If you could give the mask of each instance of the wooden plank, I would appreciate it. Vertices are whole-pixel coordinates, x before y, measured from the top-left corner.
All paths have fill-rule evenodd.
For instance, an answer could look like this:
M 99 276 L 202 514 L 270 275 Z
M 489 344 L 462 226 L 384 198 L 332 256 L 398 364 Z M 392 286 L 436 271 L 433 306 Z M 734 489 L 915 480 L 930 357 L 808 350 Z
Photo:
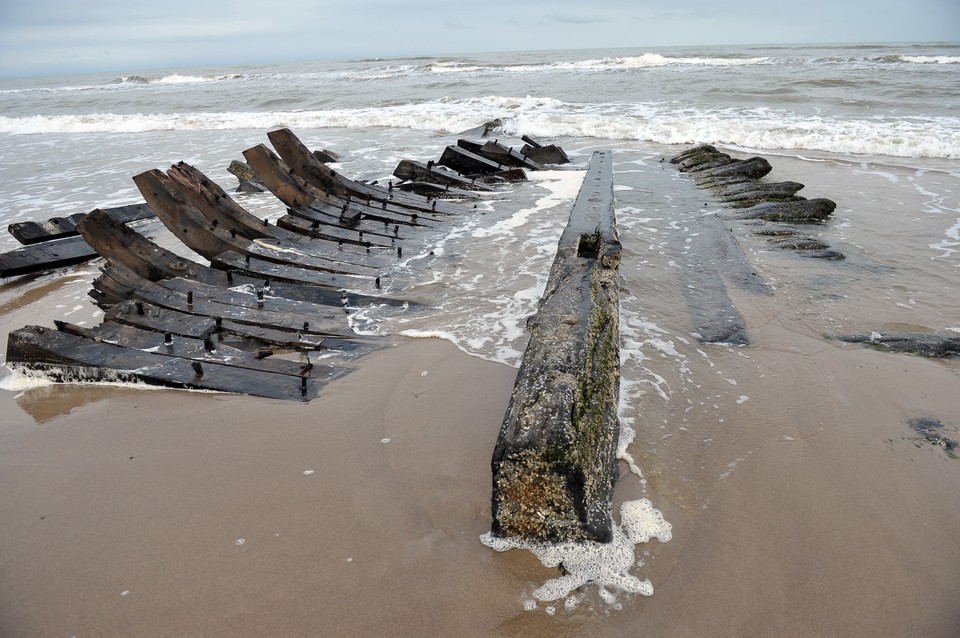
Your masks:
M 97 252 L 80 237 L 68 237 L 63 239 L 33 244 L 0 255 L 0 278 L 6 278 L 74 265 L 86 262 L 97 257 Z
M 490 160 L 505 167 L 524 168 L 531 170 L 542 170 L 542 166 L 513 148 L 504 146 L 496 140 L 489 140 L 483 143 L 472 142 L 461 138 L 457 144 L 470 152 Z
M 400 161 L 393 174 L 399 179 L 408 181 L 433 183 L 444 186 L 451 186 L 468 194 L 471 190 L 487 192 L 494 191 L 491 187 L 476 180 L 467 178 L 453 172 L 438 169 L 432 161 L 426 164 L 417 161 L 404 159 Z
M 65 217 L 53 217 L 43 221 L 27 221 L 8 224 L 8 232 L 23 245 L 28 245 L 76 235 L 76 226 L 86 213 L 76 213 Z
M 439 184 L 419 181 L 412 181 L 399 184 L 395 187 L 404 191 L 417 193 L 426 196 L 436 198 L 445 199 L 470 200 L 477 199 L 480 197 L 473 191 L 468 191 Z
M 86 242 L 94 248 L 103 257 L 125 266 L 148 280 L 155 280 L 170 277 L 184 277 L 201 280 L 210 283 L 227 283 L 226 274 L 220 271 L 182 257 L 154 243 L 135 230 L 117 222 L 104 210 L 99 209 L 92 212 L 79 224 L 78 229 Z
M 105 319 L 149 330 L 188 337 L 201 338 L 218 332 L 216 319 L 209 317 L 193 315 L 166 308 L 162 308 L 146 302 L 130 300 L 117 305 L 105 313 Z M 220 331 L 290 350 L 318 350 L 323 346 L 324 338 L 312 335 L 268 328 L 254 325 L 238 323 L 231 320 L 225 319 L 220 321 Z
M 92 328 L 79 326 L 61 321 L 55 321 L 58 330 L 97 341 L 168 356 L 174 356 L 204 362 L 218 363 L 236 367 L 296 377 L 332 378 L 342 371 L 341 367 L 305 361 L 301 362 L 269 356 L 261 358 L 249 351 L 230 346 L 222 340 L 225 333 L 218 333 L 203 339 L 169 335 L 113 322 L 105 322 Z
M 140 381 L 148 384 L 179 388 L 198 389 L 246 394 L 268 398 L 287 400 L 309 400 L 316 397 L 326 380 L 286 375 L 226 365 L 215 362 L 202 362 L 181 357 L 142 351 L 37 326 L 27 326 L 9 333 L 6 364 L 14 369 L 46 371 L 52 379 L 63 382 L 82 381 Z
M 77 213 L 66 217 L 53 217 L 44 221 L 29 221 L 12 223 L 8 227 L 8 232 L 22 244 L 26 245 L 78 235 L 77 224 L 84 218 L 87 213 Z M 120 223 L 127 223 L 155 217 L 153 211 L 144 203 L 108 208 L 112 217 Z
M 344 210 L 358 209 L 362 220 L 369 219 L 379 223 L 420 226 L 428 226 L 450 216 L 443 210 L 410 210 L 387 200 L 379 201 L 370 197 L 342 197 L 312 185 L 291 171 L 289 167 L 267 147 L 261 144 L 243 151 L 244 156 L 261 177 L 262 182 L 272 193 L 292 210 L 308 212 L 313 209 L 322 215 L 321 223 L 329 223 L 342 229 L 337 238 L 347 241 L 356 237 L 350 231 L 368 232 L 375 230 L 363 225 L 357 226 L 344 226 L 338 222 Z M 430 206 L 435 206 L 435 199 Z
M 132 287 L 131 298 L 156 306 L 188 314 L 230 320 L 237 323 L 263 327 L 276 330 L 317 335 L 347 337 L 352 336 L 343 310 L 335 311 L 327 305 L 319 312 L 314 311 L 316 306 L 285 300 L 277 300 L 275 305 L 282 307 L 274 310 L 265 307 L 269 300 L 260 287 L 257 294 L 249 295 L 225 290 L 212 298 L 207 295 L 211 288 L 198 286 L 195 291 L 188 286 L 176 287 L 165 287 L 159 284 L 139 279 L 142 285 Z M 115 277 L 123 277 L 123 270 L 115 269 L 110 274 Z M 301 314 L 293 310 L 294 305 L 306 311 Z M 246 301 L 241 297 L 250 297 L 252 301 Z
M 326 190 L 336 195 L 344 197 L 350 195 L 355 198 L 368 199 L 379 202 L 385 202 L 420 211 L 454 214 L 459 214 L 463 211 L 459 206 L 430 199 L 420 196 L 362 183 L 347 178 L 337 173 L 317 160 L 294 134 L 288 129 L 283 128 L 268 132 L 268 139 L 291 170 L 308 183 L 321 190 Z
M 210 261 L 214 268 L 229 271 L 257 279 L 323 287 L 339 291 L 345 289 L 374 289 L 376 277 L 360 277 L 306 269 L 268 261 L 230 251 L 218 255 Z
M 184 294 L 192 293 L 217 303 L 232 305 L 244 308 L 261 308 L 268 311 L 306 317 L 308 321 L 313 318 L 329 320 L 336 318 L 341 319 L 343 315 L 343 294 L 335 303 L 318 304 L 307 301 L 289 299 L 275 294 L 274 285 L 261 281 L 256 284 L 244 284 L 228 288 L 223 288 L 181 278 L 159 280 L 156 285 L 169 290 Z
M 496 162 L 488 159 L 459 146 L 448 145 L 443 152 L 438 163 L 466 175 L 484 175 L 496 173 L 503 171 L 507 168 Z
M 543 166 L 537 162 L 511 147 L 506 147 L 495 140 L 486 142 L 480 149 L 480 154 L 493 159 L 498 162 L 505 165 L 532 170 L 542 170 Z
M 562 148 L 556 145 L 543 145 L 525 135 L 521 139 L 527 144 L 520 150 L 521 154 L 535 161 L 540 164 L 568 164 L 570 160 Z
M 338 255 L 336 250 L 324 246 L 321 251 L 319 243 L 311 246 L 306 243 L 294 245 L 288 242 L 266 238 L 249 240 L 210 225 L 203 216 L 186 198 L 173 182 L 163 173 L 154 169 L 135 176 L 134 181 L 147 201 L 167 228 L 192 250 L 211 260 L 221 253 L 231 251 L 284 265 L 293 265 L 300 268 L 350 275 L 377 277 L 385 264 L 379 263 L 376 255 L 366 259 L 350 254 Z
M 395 236 L 377 233 L 350 231 L 345 232 L 336 225 L 328 222 L 322 214 L 318 216 L 313 209 L 290 209 L 289 213 L 276 220 L 276 226 L 313 238 L 331 242 L 339 249 L 355 247 L 394 251 L 399 233 Z
M 66 238 L 34 243 L 7 253 L 0 254 L 0 277 L 11 277 L 80 264 L 96 258 L 100 252 L 82 236 L 71 236 Z M 119 209 L 103 209 L 98 213 L 120 228 L 127 228 L 122 220 L 127 218 L 122 209 L 130 207 L 123 207 Z M 77 226 L 78 232 L 92 212 L 83 216 Z M 148 222 L 147 228 L 152 230 L 160 227 Z
M 162 333 L 169 333 L 180 336 L 201 339 L 216 332 L 217 328 L 215 318 L 193 315 L 160 308 L 144 302 L 131 299 L 117 304 L 105 313 L 105 321 L 112 321 Z

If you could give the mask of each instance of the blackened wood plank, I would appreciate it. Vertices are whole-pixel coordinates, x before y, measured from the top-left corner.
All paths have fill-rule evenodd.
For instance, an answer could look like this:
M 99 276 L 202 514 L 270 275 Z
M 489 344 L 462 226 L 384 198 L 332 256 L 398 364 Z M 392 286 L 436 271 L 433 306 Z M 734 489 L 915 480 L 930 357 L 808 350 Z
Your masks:
M 4 278 L 11 277 L 84 263 L 98 256 L 95 250 L 90 247 L 81 237 L 68 237 L 68 238 L 33 244 L 0 255 L 0 277 Z
M 44 221 L 29 221 L 12 223 L 8 227 L 8 232 L 22 244 L 27 245 L 78 235 L 77 225 L 88 213 L 77 213 L 66 217 L 53 217 Z M 120 223 L 126 223 L 155 217 L 153 211 L 144 203 L 109 208 L 109 212 L 114 219 Z
M 13 368 L 44 371 L 52 378 L 59 381 L 140 381 L 149 384 L 180 388 L 199 389 L 247 394 L 269 398 L 288 400 L 309 400 L 316 397 L 324 381 L 316 378 L 297 377 L 209 362 L 204 362 L 132 349 L 38 326 L 28 326 L 11 332 L 8 339 L 7 365 Z

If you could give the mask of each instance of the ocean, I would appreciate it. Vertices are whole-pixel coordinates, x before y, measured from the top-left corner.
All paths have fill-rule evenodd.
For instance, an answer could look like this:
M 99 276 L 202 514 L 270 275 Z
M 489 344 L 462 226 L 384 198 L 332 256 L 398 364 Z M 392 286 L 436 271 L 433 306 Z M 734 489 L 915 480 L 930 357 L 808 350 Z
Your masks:
M 0 223 L 70 214 L 140 201 L 131 176 L 182 161 L 190 162 L 231 192 L 237 181 L 225 168 L 275 127 L 290 127 L 309 147 L 331 149 L 343 157 L 334 167 L 351 178 L 386 182 L 401 159 L 434 160 L 460 133 L 496 119 L 502 123 L 494 136 L 512 146 L 524 135 L 565 148 L 572 164 L 530 175 L 530 181 L 507 188 L 432 240 L 431 253 L 409 255 L 398 265 L 396 281 L 406 281 L 402 294 L 427 303 L 421 310 L 362 309 L 351 320 L 360 334 L 442 337 L 471 355 L 517 367 L 525 345 L 524 320 L 535 311 L 559 236 L 592 152 L 611 148 L 614 157 L 618 223 L 624 248 L 621 301 L 623 458 L 629 460 L 642 496 L 694 512 L 706 508 L 711 493 L 769 438 L 790 441 L 836 425 L 814 415 L 801 431 L 768 431 L 784 396 L 763 396 L 764 388 L 803 388 L 810 367 L 791 358 L 804 348 L 860 348 L 832 342 L 830 336 L 914 331 L 960 335 L 960 43 L 917 43 L 566 50 L 172 69 L 0 81 Z M 807 231 L 844 254 L 843 261 L 820 261 L 773 249 L 746 224 L 724 221 L 724 209 L 664 160 L 700 142 L 713 144 L 738 158 L 762 155 L 774 166 L 770 179 L 804 182 L 803 196 L 832 198 L 838 206 L 831 220 Z M 45 325 L 69 313 L 75 323 L 96 322 L 99 314 L 85 295 L 96 266 L 84 266 L 0 288 L 0 303 L 42 304 Z M 696 318 L 719 307 L 740 310 L 752 343 L 748 346 L 703 343 Z M 739 287 L 717 257 L 722 233 L 730 233 L 764 292 Z M 239 203 L 262 216 L 280 217 L 284 208 L 268 194 L 237 195 Z M 938 362 L 942 374 L 957 375 L 956 363 Z M 24 301 L 24 285 L 46 291 Z M 3 235 L 0 250 L 16 248 L 14 238 Z M 62 288 L 50 283 L 70 273 Z

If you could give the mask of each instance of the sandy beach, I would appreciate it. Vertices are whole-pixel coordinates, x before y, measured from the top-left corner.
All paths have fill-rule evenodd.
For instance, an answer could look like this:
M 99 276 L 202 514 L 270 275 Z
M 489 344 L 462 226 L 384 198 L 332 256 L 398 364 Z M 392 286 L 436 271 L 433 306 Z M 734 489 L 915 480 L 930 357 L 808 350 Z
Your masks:
M 662 462 L 639 455 L 649 472 L 646 490 L 627 472 L 619 483 L 618 498 L 650 497 L 673 525 L 673 540 L 639 547 L 656 592 L 613 613 L 589 602 L 563 618 L 520 606 L 532 587 L 555 574 L 526 552 L 494 553 L 477 540 L 489 527 L 489 458 L 513 383 L 515 369 L 467 356 L 441 339 L 410 340 L 370 356 L 355 372 L 329 386 L 319 400 L 302 405 L 222 395 L 157 390 L 64 386 L 1 394 L 5 418 L 0 434 L 0 623 L 4 636 L 322 636 L 474 635 L 479 636 L 766 636 L 951 636 L 960 624 L 957 472 L 960 466 L 940 449 L 910 440 L 901 420 L 919 413 L 949 418 L 957 374 L 939 362 L 824 343 L 756 324 L 757 345 L 748 359 L 731 350 L 728 370 L 754 399 L 721 412 L 750 440 L 749 453 L 720 480 L 668 473 Z M 776 342 L 781 374 L 764 367 L 766 341 Z M 697 464 L 698 446 L 691 440 L 675 443 L 690 465 Z M 747 318 L 760 325 L 764 309 L 743 301 Z M 783 377 L 796 374 L 809 382 L 785 393 Z

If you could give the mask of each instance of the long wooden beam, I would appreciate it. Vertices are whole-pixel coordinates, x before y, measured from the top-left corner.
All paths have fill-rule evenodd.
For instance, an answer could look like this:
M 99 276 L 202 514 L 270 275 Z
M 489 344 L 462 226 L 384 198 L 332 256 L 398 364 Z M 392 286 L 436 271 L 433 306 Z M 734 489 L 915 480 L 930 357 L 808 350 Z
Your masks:
M 609 542 L 612 538 L 611 503 L 617 475 L 616 448 L 620 429 L 617 414 L 619 395 L 619 300 L 618 283 L 621 248 L 617 233 L 614 208 L 612 158 L 610 151 L 594 154 L 560 242 L 537 313 L 527 322 L 530 338 L 492 458 L 493 484 L 492 510 L 494 535 L 538 542 L 596 541 Z

